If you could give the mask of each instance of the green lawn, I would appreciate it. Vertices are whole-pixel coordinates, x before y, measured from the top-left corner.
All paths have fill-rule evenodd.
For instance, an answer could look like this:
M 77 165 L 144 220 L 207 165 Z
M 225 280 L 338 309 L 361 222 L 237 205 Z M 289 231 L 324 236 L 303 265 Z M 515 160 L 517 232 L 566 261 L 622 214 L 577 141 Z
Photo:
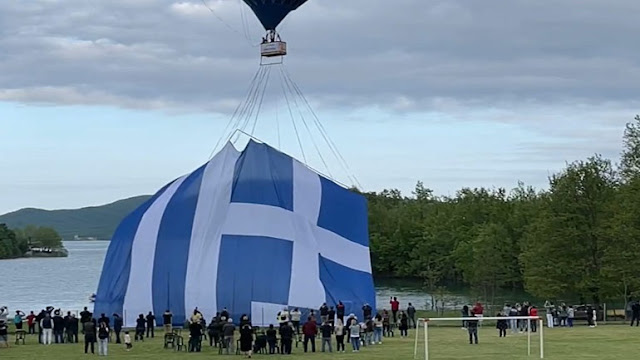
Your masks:
M 545 358 L 566 360 L 577 359 L 632 359 L 638 357 L 640 327 L 618 326 L 601 326 L 594 328 L 581 326 L 571 329 L 545 329 Z M 527 359 L 527 334 L 508 335 L 507 338 L 498 338 L 497 330 L 487 326 L 480 329 L 479 337 L 480 345 L 469 345 L 466 331 L 453 327 L 434 327 L 429 330 L 430 359 Z M 413 359 L 414 332 L 410 332 L 410 338 L 384 338 L 384 344 L 364 348 L 357 354 L 352 353 L 348 344 L 346 354 L 302 354 L 302 345 L 294 349 L 293 356 L 286 357 L 280 356 L 254 355 L 254 358 L 293 359 L 311 358 L 316 359 Z M 37 344 L 36 337 L 31 337 L 26 345 L 15 345 L 12 340 L 10 349 L 0 348 L 0 359 L 18 359 L 22 360 L 49 359 L 85 359 L 82 344 L 69 344 L 44 346 Z M 126 352 L 122 346 L 109 344 L 109 356 L 136 359 L 168 359 L 218 357 L 217 351 L 205 346 L 202 353 L 177 353 L 172 350 L 163 350 L 161 336 L 156 336 L 154 340 L 135 343 L 131 352 Z M 532 359 L 539 358 L 538 336 L 534 334 L 532 338 Z M 424 350 L 422 343 L 418 353 L 424 358 Z

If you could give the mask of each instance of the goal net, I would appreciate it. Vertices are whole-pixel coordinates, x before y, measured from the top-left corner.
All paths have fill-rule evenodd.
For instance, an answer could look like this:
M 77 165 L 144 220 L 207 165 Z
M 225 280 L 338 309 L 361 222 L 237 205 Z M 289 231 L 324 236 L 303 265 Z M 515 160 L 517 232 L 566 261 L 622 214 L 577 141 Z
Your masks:
M 527 356 L 532 356 L 532 337 L 536 337 L 539 350 L 534 349 L 534 355 L 544 358 L 543 320 L 539 317 L 529 316 L 503 316 L 501 317 L 464 317 L 442 318 L 419 318 L 415 334 L 414 359 L 424 356 L 424 360 L 457 357 L 452 352 L 464 347 L 466 355 L 470 349 L 459 345 L 464 344 L 478 344 L 479 348 L 474 348 L 475 358 L 481 358 L 485 354 L 487 359 L 502 355 L 506 358 L 522 350 L 522 357 L 526 351 Z M 504 330 L 501 335 L 500 329 Z

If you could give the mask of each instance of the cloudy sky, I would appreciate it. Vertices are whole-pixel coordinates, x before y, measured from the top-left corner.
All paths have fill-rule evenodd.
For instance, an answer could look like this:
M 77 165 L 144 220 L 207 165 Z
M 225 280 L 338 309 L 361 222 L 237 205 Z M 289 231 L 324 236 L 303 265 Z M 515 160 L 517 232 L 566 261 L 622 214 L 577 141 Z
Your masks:
M 441 195 L 453 194 L 462 186 L 515 186 L 518 180 L 544 188 L 548 175 L 562 168 L 565 163 L 597 153 L 617 158 L 624 124 L 640 112 L 640 49 L 638 45 L 640 2 L 636 0 L 527 1 L 469 0 L 310 0 L 286 19 L 279 29 L 291 52 L 282 67 L 272 66 L 256 92 L 265 95 L 258 116 L 240 112 L 241 116 L 231 117 L 236 106 L 253 101 L 246 95 L 259 68 L 258 43 L 264 31 L 249 8 L 239 0 L 206 1 L 210 9 L 199 0 L 182 1 L 160 0 L 5 0 L 0 3 L 0 213 L 25 207 L 70 208 L 104 203 L 128 196 L 152 193 L 167 182 L 207 161 L 219 139 L 226 140 L 229 130 L 248 119 L 246 131 L 348 184 L 354 176 L 366 191 L 394 187 L 409 193 L 418 179 Z M 333 154 L 301 97 L 287 88 L 284 72 L 298 85 L 340 153 Z M 302 146 L 298 144 L 295 129 L 300 133 Z

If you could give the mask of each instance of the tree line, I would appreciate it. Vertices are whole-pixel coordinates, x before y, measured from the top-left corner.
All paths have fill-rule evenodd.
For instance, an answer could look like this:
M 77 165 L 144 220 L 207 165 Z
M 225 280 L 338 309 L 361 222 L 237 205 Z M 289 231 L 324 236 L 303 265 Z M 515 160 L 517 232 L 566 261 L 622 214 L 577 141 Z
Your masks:
M 399 190 L 365 193 L 369 203 L 370 243 L 374 273 L 378 276 L 415 277 L 423 280 L 426 288 L 432 291 L 443 286 L 464 284 L 473 288 L 488 302 L 501 288 L 522 289 L 536 297 L 554 299 L 577 298 L 585 302 L 599 303 L 606 300 L 626 300 L 640 294 L 640 156 L 640 117 L 636 116 L 625 128 L 620 163 L 597 155 L 570 163 L 561 171 L 549 177 L 549 188 L 542 190 L 520 183 L 514 189 L 492 188 L 462 188 L 453 197 L 437 196 L 420 181 L 411 196 L 404 196 Z
M 0 224 L 0 259 L 9 259 L 22 257 L 28 251 L 31 246 L 36 247 L 44 247 L 53 249 L 62 247 L 62 239 L 58 233 L 53 228 L 45 227 L 27 226 L 22 229 L 9 229 L 6 224 Z

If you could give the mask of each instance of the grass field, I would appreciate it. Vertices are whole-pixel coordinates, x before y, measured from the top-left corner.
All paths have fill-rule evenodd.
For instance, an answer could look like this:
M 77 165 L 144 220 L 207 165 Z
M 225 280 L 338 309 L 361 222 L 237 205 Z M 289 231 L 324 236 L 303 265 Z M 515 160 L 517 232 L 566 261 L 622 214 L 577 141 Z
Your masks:
M 570 329 L 558 328 L 545 330 L 545 358 L 569 360 L 574 359 L 632 359 L 638 357 L 640 327 L 618 326 L 581 327 Z M 532 338 L 532 356 L 527 358 L 527 334 L 508 335 L 507 338 L 499 338 L 496 329 L 487 326 L 480 329 L 479 337 L 480 345 L 469 345 L 466 331 L 453 327 L 430 327 L 429 333 L 430 359 L 436 360 L 445 359 L 532 359 L 539 358 L 538 336 L 534 334 Z M 292 356 L 268 355 L 254 355 L 253 358 L 288 359 L 298 359 L 309 358 L 321 360 L 338 359 L 413 359 L 414 334 L 411 330 L 408 338 L 385 338 L 383 344 L 363 348 L 359 353 L 353 354 L 348 344 L 346 354 L 328 353 L 303 354 L 301 344 L 294 350 Z M 0 348 L 0 359 L 32 360 L 37 359 L 85 359 L 88 355 L 83 354 L 83 344 L 39 345 L 36 337 L 30 337 L 26 345 L 15 345 L 11 340 L 9 349 Z M 126 352 L 121 345 L 109 344 L 109 356 L 130 359 L 160 359 L 205 358 L 219 357 L 217 350 L 204 346 L 202 353 L 178 353 L 172 350 L 163 349 L 161 336 L 156 332 L 156 338 L 149 341 L 135 343 L 131 352 Z M 419 349 L 419 358 L 424 358 L 424 349 L 422 343 Z

